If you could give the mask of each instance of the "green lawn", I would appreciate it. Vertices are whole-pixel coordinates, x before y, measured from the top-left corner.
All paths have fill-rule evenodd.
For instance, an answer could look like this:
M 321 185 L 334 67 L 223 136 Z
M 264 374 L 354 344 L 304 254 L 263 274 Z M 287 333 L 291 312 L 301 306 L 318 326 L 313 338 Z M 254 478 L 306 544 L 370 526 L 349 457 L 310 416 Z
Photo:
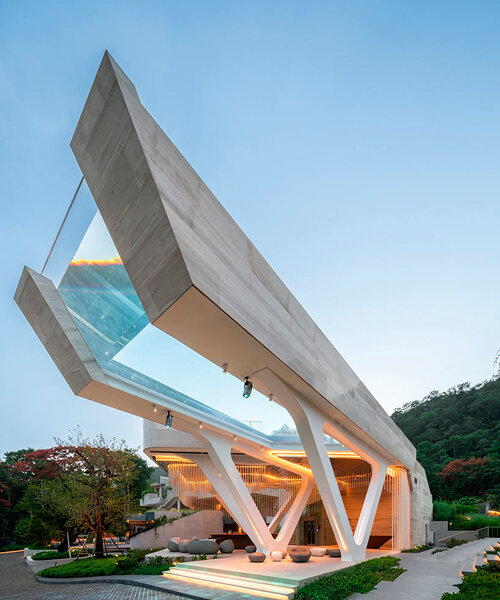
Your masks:
M 79 559 L 72 562 L 42 570 L 37 574 L 43 577 L 56 578 L 91 577 L 126 574 L 149 575 L 161 575 L 163 571 L 168 570 L 173 560 L 158 557 L 147 563 L 144 561 L 145 555 L 155 551 L 150 549 L 145 551 L 135 550 L 130 551 L 126 556 L 103 558 L 91 558 Z

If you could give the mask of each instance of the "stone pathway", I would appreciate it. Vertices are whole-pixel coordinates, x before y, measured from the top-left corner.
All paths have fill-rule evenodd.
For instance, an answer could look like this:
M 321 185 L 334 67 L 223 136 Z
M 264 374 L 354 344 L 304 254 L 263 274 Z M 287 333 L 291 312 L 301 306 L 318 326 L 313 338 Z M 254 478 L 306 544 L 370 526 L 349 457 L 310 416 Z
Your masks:
M 461 572 L 464 563 L 471 557 L 484 550 L 497 540 L 485 539 L 469 543 L 459 547 L 439 559 L 431 550 L 420 553 L 404 553 L 397 556 L 401 558 L 401 567 L 408 570 L 392 582 L 384 581 L 378 584 L 376 588 L 367 594 L 352 594 L 348 600 L 440 600 L 443 593 L 447 592 L 455 593 L 459 590 L 454 586 L 462 581 Z

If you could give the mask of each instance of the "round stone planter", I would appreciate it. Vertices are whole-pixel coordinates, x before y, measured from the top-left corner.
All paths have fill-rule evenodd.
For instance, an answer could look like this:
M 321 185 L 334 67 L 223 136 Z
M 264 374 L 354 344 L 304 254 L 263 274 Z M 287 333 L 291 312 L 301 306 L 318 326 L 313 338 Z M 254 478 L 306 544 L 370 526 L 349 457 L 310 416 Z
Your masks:
M 266 557 L 265 553 L 260 553 L 254 552 L 248 554 L 248 559 L 249 557 L 250 562 L 257 563 L 261 563 L 265 561 Z

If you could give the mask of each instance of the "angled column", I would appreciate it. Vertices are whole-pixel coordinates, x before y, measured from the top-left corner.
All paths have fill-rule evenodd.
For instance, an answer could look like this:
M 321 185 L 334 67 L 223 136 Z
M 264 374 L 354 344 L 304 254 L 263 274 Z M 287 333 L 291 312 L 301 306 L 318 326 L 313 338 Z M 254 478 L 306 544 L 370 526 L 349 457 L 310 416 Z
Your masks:
M 274 550 L 285 551 L 306 504 L 314 483 L 310 472 L 306 469 L 296 466 L 287 466 L 291 470 L 299 473 L 302 478 L 302 484 L 287 513 L 278 536 L 274 538 L 272 534 L 272 530 L 265 522 L 240 474 L 235 465 L 231 455 L 233 444 L 230 437 L 205 427 L 201 432 L 195 425 L 176 417 L 176 428 L 189 433 L 203 442 L 208 454 L 200 457 L 190 457 L 200 468 L 212 485 L 229 512 L 256 545 L 258 551 L 268 554 Z M 283 461 L 267 453 L 260 455 L 240 441 L 239 446 L 248 454 L 262 460 L 283 466 Z
M 264 369 L 253 375 L 273 391 L 274 399 L 287 409 L 293 418 L 322 499 L 323 504 L 338 543 L 343 561 L 356 561 L 365 559 L 366 549 L 383 487 L 388 466 L 387 462 L 366 447 L 360 440 L 354 439 L 339 428 L 316 408 L 308 403 L 269 369 Z M 324 441 L 324 431 L 331 435 L 356 452 L 371 465 L 372 475 L 355 533 L 353 534 L 342 498 Z

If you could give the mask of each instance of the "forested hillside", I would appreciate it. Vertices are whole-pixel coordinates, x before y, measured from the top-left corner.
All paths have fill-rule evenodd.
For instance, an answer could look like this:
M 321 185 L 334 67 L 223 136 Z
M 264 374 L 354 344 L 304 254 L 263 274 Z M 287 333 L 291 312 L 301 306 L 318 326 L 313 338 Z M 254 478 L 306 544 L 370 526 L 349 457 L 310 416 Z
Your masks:
M 456 499 L 466 496 L 487 498 L 496 506 L 500 501 L 500 378 L 495 378 L 484 383 L 473 386 L 466 382 L 442 393 L 432 392 L 422 400 L 409 403 L 394 412 L 392 418 L 417 448 L 417 457 L 426 470 L 434 498 Z

